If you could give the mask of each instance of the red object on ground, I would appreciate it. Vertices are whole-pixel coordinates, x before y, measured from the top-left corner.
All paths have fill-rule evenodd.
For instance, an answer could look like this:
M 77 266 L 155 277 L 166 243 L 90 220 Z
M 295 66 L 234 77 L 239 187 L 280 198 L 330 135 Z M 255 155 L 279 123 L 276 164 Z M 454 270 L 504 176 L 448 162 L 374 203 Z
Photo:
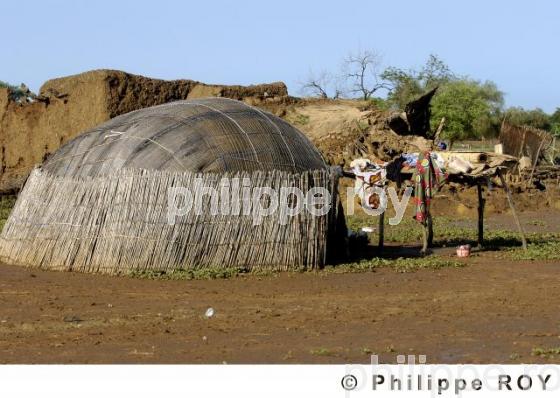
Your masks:
M 457 251 L 457 256 L 460 257 L 468 257 L 470 256 L 471 246 L 468 244 L 464 245 L 458 246 Z

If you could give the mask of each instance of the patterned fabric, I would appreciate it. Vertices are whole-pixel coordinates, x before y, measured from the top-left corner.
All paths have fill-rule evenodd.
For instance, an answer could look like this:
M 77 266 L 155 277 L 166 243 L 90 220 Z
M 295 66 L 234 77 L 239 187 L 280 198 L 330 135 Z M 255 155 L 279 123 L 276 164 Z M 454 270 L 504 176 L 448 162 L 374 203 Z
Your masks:
M 415 209 L 415 219 L 423 225 L 426 221 L 427 215 L 429 211 L 430 203 L 433 196 L 445 183 L 447 179 L 447 175 L 432 158 L 430 152 L 425 152 L 419 154 L 415 172 L 413 176 L 413 180 L 415 185 L 414 197 Z

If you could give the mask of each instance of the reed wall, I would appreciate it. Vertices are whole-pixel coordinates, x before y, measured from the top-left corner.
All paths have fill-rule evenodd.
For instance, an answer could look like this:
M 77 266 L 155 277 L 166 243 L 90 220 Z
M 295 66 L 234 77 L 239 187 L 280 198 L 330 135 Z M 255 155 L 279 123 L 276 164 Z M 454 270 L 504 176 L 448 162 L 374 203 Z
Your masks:
M 329 169 L 294 173 L 284 171 L 250 172 L 224 174 L 136 170 L 127 169 L 99 177 L 60 177 L 36 168 L 30 175 L 0 236 L 0 259 L 5 262 L 43 269 L 117 274 L 131 271 L 243 267 L 249 269 L 267 269 L 282 270 L 319 268 L 326 263 L 328 237 L 333 234 L 340 207 L 337 191 L 337 173 Z M 254 225 L 254 215 L 212 215 L 210 210 L 211 195 L 203 197 L 202 208 L 207 210 L 198 215 L 192 213 L 177 218 L 172 226 L 168 221 L 168 190 L 173 187 L 184 187 L 194 189 L 201 184 L 219 189 L 222 177 L 248 178 L 252 187 L 296 187 L 306 192 L 312 187 L 326 187 L 331 193 L 331 209 L 328 214 L 318 217 L 304 211 L 288 219 L 284 226 L 280 221 L 281 211 L 264 217 L 259 225 Z

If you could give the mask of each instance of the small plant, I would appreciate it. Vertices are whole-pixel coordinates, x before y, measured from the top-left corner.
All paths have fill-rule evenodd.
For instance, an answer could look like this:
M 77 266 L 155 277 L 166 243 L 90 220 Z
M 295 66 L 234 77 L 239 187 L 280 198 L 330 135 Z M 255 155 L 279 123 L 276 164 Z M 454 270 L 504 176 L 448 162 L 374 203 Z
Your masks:
M 306 125 L 308 124 L 310 120 L 309 116 L 299 113 L 297 113 L 297 114 L 293 120 L 294 123 L 300 125 Z
M 10 214 L 12 209 L 14 206 L 16 201 L 16 197 L 14 196 L 8 196 L 4 197 L 0 197 L 0 231 L 2 230 Z
M 333 356 L 334 354 L 333 352 L 325 348 L 317 348 L 319 349 L 314 349 L 310 350 L 310 352 L 312 355 L 321 356 Z
M 371 355 L 373 352 L 372 350 L 366 347 L 363 347 L 361 350 L 362 353 L 367 355 Z
M 283 360 L 285 361 L 293 359 L 293 354 L 292 350 L 289 350 L 287 354 L 282 357 Z
M 393 345 L 391 343 L 391 345 L 386 347 L 386 352 L 389 353 L 394 353 L 395 351 L 395 349 Z
M 541 220 L 534 220 L 529 222 L 530 225 L 539 226 L 547 226 L 546 222 L 545 222 Z
M 560 347 L 546 348 L 538 347 L 532 349 L 532 355 L 545 358 L 552 359 L 556 356 L 560 355 Z

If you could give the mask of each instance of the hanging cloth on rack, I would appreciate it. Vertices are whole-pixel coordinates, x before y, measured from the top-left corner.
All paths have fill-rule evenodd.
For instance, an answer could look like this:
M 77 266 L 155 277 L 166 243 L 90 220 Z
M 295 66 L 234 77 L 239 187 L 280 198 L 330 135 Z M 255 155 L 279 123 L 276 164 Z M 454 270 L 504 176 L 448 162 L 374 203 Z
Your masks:
M 419 154 L 413 178 L 415 190 L 414 192 L 415 214 L 415 220 L 423 224 L 426 222 L 431 200 L 434 194 L 438 192 L 440 188 L 444 185 L 447 179 L 447 175 L 442 169 L 438 163 L 431 155 L 430 152 L 423 152 Z

